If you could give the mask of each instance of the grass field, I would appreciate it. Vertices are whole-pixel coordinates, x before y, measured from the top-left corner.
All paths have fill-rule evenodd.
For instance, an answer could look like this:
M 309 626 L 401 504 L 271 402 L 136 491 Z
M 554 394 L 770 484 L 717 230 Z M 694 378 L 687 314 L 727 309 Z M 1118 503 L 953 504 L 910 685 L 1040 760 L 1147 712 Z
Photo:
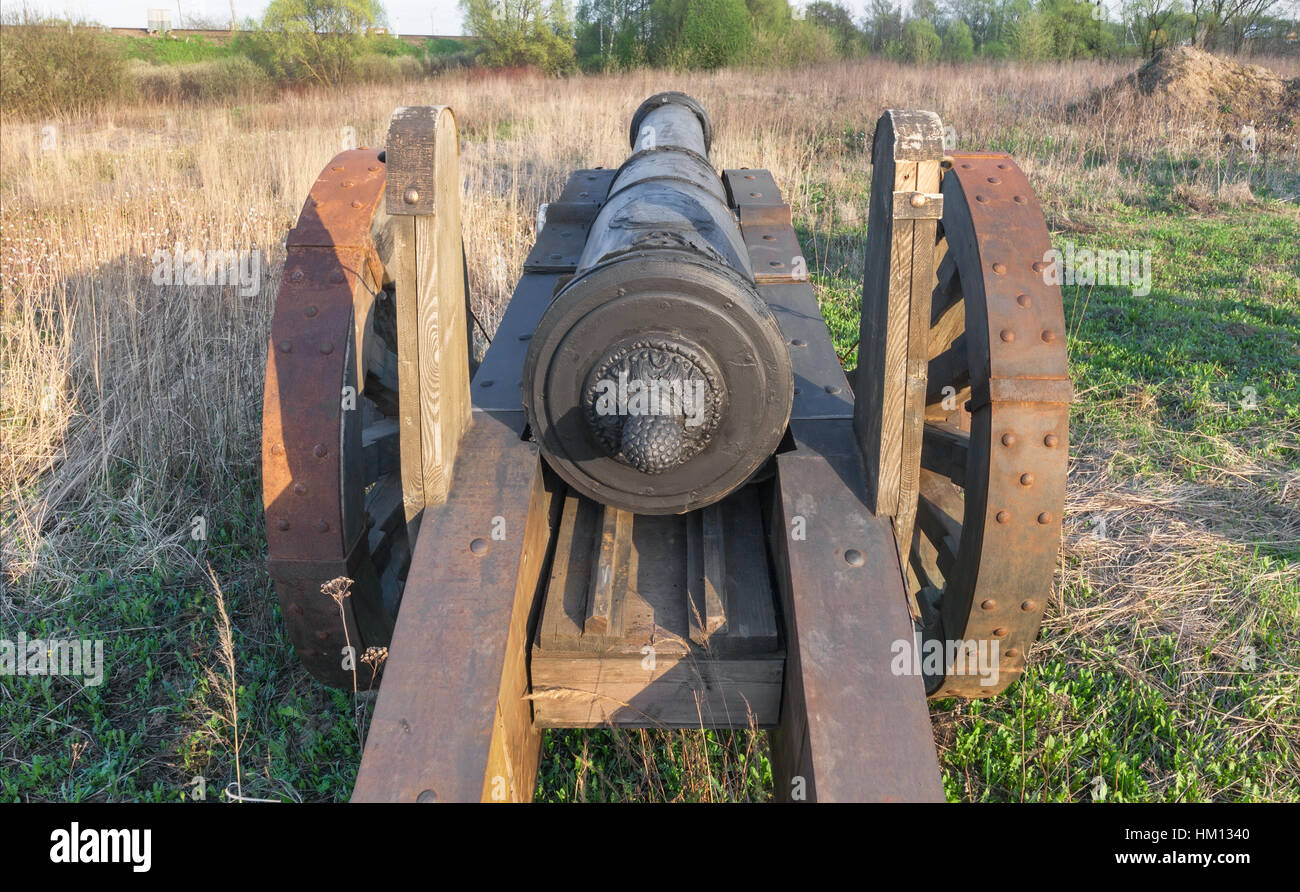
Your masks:
M 192 793 L 201 775 L 210 800 L 235 780 L 247 798 L 341 800 L 350 794 L 370 702 L 314 685 L 293 658 L 264 567 L 259 471 L 261 392 L 269 320 L 289 229 L 314 178 L 351 127 L 361 145 L 381 143 L 391 109 L 402 104 L 451 103 L 461 124 L 466 236 L 476 315 L 493 328 L 531 243 L 535 214 L 576 166 L 620 164 L 629 113 L 646 94 L 682 88 L 701 99 L 716 123 L 715 165 L 770 167 L 791 205 L 828 323 L 849 367 L 854 364 L 872 124 L 885 106 L 931 108 L 956 129 L 958 147 L 1014 152 L 1040 196 L 1057 245 L 1151 252 L 1152 289 L 1065 286 L 1070 361 L 1076 389 L 1066 527 L 1056 587 L 1026 676 L 995 701 L 931 704 L 950 800 L 1300 800 L 1300 159 L 1294 138 L 1266 134 L 1253 154 L 1203 120 L 1122 97 L 1091 111 L 1071 107 L 1129 70 L 1123 66 L 911 68 L 869 60 L 795 72 L 726 71 L 708 76 L 653 72 L 556 80 L 455 76 L 411 88 L 364 87 L 229 108 L 172 106 L 128 108 L 91 118 L 5 124 L 0 140 L 0 292 L 3 296 L 0 428 L 0 637 L 103 639 L 106 668 L 103 684 L 0 676 L 0 800 L 171 800 Z M 763 800 L 772 794 L 763 732 L 548 732 L 537 793 L 540 800 Z M 267 251 L 260 291 L 153 285 L 150 257 L 180 241 L 186 248 Z M 206 539 L 192 539 L 195 517 L 206 524 Z

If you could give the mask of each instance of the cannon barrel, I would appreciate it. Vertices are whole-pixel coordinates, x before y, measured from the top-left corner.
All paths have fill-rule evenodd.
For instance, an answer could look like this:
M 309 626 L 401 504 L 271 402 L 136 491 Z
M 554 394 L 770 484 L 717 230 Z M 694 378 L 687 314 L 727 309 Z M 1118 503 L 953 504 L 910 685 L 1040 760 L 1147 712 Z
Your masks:
M 716 502 L 744 483 L 775 450 L 787 428 L 793 397 L 793 380 L 788 349 L 773 314 L 756 289 L 750 259 L 724 186 L 708 158 L 713 128 L 697 101 L 680 93 L 661 93 L 645 100 L 633 116 L 629 133 L 632 153 L 616 173 L 604 204 L 593 221 L 573 279 L 554 296 L 532 338 L 524 367 L 523 400 L 532 432 L 549 464 L 578 491 L 602 503 L 644 514 L 681 513 Z

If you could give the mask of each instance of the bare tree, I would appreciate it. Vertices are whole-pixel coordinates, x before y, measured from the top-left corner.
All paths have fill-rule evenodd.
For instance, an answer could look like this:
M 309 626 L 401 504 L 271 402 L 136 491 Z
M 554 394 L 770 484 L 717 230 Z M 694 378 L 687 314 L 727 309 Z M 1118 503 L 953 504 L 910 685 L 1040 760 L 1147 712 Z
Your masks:
M 1212 47 L 1221 31 L 1228 22 L 1235 19 L 1241 23 L 1243 32 L 1265 15 L 1284 5 L 1282 0 L 1190 0 L 1195 26 L 1194 42 L 1197 47 L 1207 49 Z

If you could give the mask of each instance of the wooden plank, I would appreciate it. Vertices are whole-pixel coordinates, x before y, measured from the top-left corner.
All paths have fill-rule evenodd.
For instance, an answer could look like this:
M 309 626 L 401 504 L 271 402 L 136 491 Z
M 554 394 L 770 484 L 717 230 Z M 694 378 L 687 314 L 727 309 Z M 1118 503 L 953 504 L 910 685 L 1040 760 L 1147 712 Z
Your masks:
M 545 603 L 537 640 L 544 647 L 558 646 L 559 639 L 576 639 L 582 636 L 593 555 L 591 545 L 595 520 L 598 513 L 593 503 L 570 491 L 565 495 Z
M 456 470 L 456 482 L 445 504 L 428 509 L 415 550 L 382 686 L 353 795 L 355 801 L 478 801 L 501 789 L 498 777 L 504 780 L 507 800 L 528 800 L 533 792 L 540 740 L 528 717 L 524 659 L 528 616 L 541 586 L 553 497 L 534 444 L 520 440 L 521 418 L 479 412 Z
M 631 551 L 632 517 L 630 512 L 607 506 L 603 509 L 600 535 L 597 544 L 598 550 L 590 585 L 584 629 L 584 634 L 617 637 L 622 633 L 628 586 L 628 561 Z
M 908 276 L 910 289 L 906 354 L 906 375 L 903 404 L 898 499 L 895 517 L 895 529 L 899 543 L 910 542 L 915 515 L 925 410 L 928 363 L 928 343 L 931 321 L 931 298 L 934 286 L 934 249 L 936 240 L 937 218 L 916 216 L 905 222 L 896 215 L 895 225 L 913 231 Z M 938 192 L 940 177 L 940 156 L 930 160 L 921 160 L 916 163 L 916 189 L 919 194 L 929 195 Z M 915 210 L 914 203 L 905 206 Z M 938 209 L 941 216 L 941 202 Z
M 894 518 L 904 534 L 910 531 L 924 415 L 926 365 L 935 232 L 933 214 L 939 203 L 923 201 L 919 209 L 909 201 L 903 216 L 895 216 L 895 193 L 930 195 L 938 191 L 939 163 L 942 156 L 942 128 L 936 115 L 926 112 L 889 110 L 878 120 L 873 149 L 873 169 L 866 262 L 864 275 L 854 427 L 865 460 L 869 506 L 875 514 Z
M 539 466 L 534 477 L 529 513 L 523 533 L 523 551 L 520 561 L 498 696 L 481 797 L 484 802 L 530 802 L 533 798 L 540 755 L 540 735 L 534 724 L 529 694 L 528 658 L 529 620 L 534 603 L 541 593 L 542 577 L 550 537 L 552 505 L 558 501 Z
M 658 657 L 652 662 L 642 655 L 609 656 L 600 660 L 558 656 L 540 656 L 535 652 L 531 663 L 533 684 L 532 697 L 536 725 L 549 728 L 614 726 L 627 728 L 680 727 L 771 727 L 778 723 L 784 660 L 781 654 L 719 660 L 690 657 Z
M 415 226 L 413 217 L 394 217 L 391 229 L 393 237 L 393 260 L 390 265 L 396 285 L 395 297 L 397 317 L 400 463 L 404 510 L 410 537 L 414 541 L 418 529 L 419 517 L 425 505 L 421 460 L 422 450 L 421 440 L 418 305 L 418 289 L 416 285 Z
M 931 327 L 928 338 L 928 358 L 932 359 L 941 354 L 965 331 L 965 302 L 960 297 L 960 292 L 958 289 L 957 298 L 946 306 Z
M 454 116 L 448 107 L 409 107 L 396 110 L 390 123 L 386 160 L 389 167 L 386 208 L 391 217 L 375 250 L 390 256 L 397 295 L 399 394 L 403 486 L 408 524 L 413 532 L 423 507 L 444 502 L 450 486 L 458 444 L 470 422 L 468 320 L 461 227 L 458 136 Z
M 899 641 L 911 646 L 914 634 L 898 552 L 889 521 L 872 515 L 865 507 L 865 487 L 853 427 L 841 421 L 802 422 L 793 428 L 797 449 L 777 455 L 778 477 L 771 526 L 786 628 L 787 664 L 781 726 L 773 736 L 773 775 L 777 797 L 827 801 L 944 800 L 922 677 L 895 673 L 891 663 Z
M 691 640 L 707 648 L 712 634 L 725 632 L 727 627 L 726 602 L 726 563 L 720 505 L 713 505 L 692 513 L 688 520 L 687 553 L 687 609 Z
M 962 430 L 950 423 L 927 423 L 925 427 L 922 454 L 922 468 L 939 474 L 960 486 L 965 486 L 970 439 L 969 432 Z
M 569 496 L 558 526 L 556 550 L 538 634 L 530 656 L 535 720 L 542 727 L 675 727 L 772 725 L 779 715 L 784 654 L 778 637 L 774 596 L 755 487 L 746 487 L 714 506 L 683 516 L 629 515 L 628 550 L 600 543 L 624 540 L 617 528 L 612 534 L 596 518 L 615 514 L 582 497 Z M 615 593 L 622 592 L 623 611 L 620 634 L 585 630 L 592 584 L 602 564 L 609 567 Z M 688 590 L 697 574 L 701 599 L 706 567 L 719 597 L 713 608 L 705 607 L 702 620 L 727 618 L 704 645 L 692 640 Z
M 469 376 L 464 259 L 462 249 L 458 134 L 452 110 L 444 107 L 437 116 L 434 133 L 435 213 L 416 217 L 416 248 L 420 289 L 420 322 L 421 392 L 426 395 L 421 404 L 421 427 L 435 432 L 433 438 L 422 439 L 422 464 L 426 504 L 439 504 L 447 497 L 459 442 L 470 420 Z M 430 390 L 438 395 L 436 402 L 426 397 Z
M 364 475 L 367 482 L 375 481 L 399 467 L 400 457 L 400 426 L 397 419 L 384 418 L 362 428 L 361 436 L 362 451 L 365 470 Z

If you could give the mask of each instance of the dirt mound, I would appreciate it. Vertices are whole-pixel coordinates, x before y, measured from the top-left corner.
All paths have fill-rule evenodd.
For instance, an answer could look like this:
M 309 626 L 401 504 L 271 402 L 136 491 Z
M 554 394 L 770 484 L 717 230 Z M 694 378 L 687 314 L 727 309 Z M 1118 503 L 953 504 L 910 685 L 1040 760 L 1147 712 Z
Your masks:
M 1233 128 L 1246 124 L 1283 130 L 1293 129 L 1300 114 L 1300 78 L 1287 81 L 1269 69 L 1256 65 L 1247 65 L 1189 47 L 1164 48 L 1138 70 L 1095 93 L 1090 104 L 1095 106 L 1135 90 L 1152 110 L 1187 114 Z

